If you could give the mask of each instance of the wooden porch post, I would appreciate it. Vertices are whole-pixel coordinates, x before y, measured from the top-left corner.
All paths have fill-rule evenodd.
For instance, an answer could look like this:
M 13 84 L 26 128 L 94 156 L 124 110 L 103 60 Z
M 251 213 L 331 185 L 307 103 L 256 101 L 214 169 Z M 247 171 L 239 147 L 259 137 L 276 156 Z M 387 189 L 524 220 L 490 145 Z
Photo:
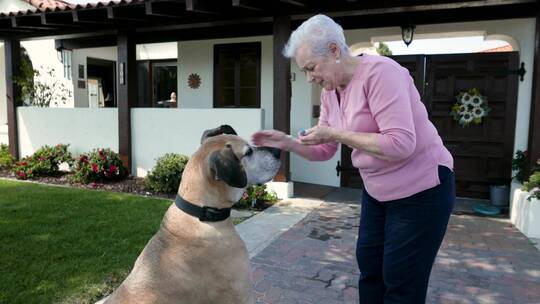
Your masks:
M 132 165 L 131 136 L 131 107 L 135 104 L 137 95 L 136 84 L 137 84 L 136 59 L 136 46 L 133 32 L 122 31 L 118 33 L 118 44 L 117 49 L 118 53 L 117 68 L 117 97 L 118 117 L 119 151 L 121 160 L 128 169 L 130 173 L 132 172 L 131 163 Z
M 21 96 L 19 86 L 15 84 L 13 77 L 20 74 L 21 52 L 20 41 L 17 39 L 9 38 L 5 40 L 5 63 L 6 85 L 7 111 L 8 126 L 9 148 L 10 153 L 14 158 L 19 159 L 19 152 L 18 125 L 17 120 L 17 107 L 21 105 Z
M 537 15 L 536 20 L 535 45 L 533 67 L 533 84 L 531 102 L 529 133 L 528 152 L 530 160 L 530 168 L 535 165 L 537 160 L 540 159 L 540 15 Z
M 273 62 L 274 66 L 273 79 L 274 83 L 273 98 L 273 128 L 284 132 L 290 134 L 290 115 L 291 103 L 290 60 L 282 55 L 282 51 L 291 33 L 291 27 L 290 16 L 274 16 L 273 23 Z M 289 153 L 283 153 L 282 158 L 282 163 L 277 175 L 274 177 L 274 181 L 283 182 L 288 182 L 290 179 L 290 157 Z

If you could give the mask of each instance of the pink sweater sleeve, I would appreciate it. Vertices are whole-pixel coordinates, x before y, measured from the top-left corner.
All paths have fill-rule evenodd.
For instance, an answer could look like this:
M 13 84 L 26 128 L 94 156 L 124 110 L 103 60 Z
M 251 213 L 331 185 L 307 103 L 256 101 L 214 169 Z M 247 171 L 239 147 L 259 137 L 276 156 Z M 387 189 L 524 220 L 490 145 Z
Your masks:
M 332 142 L 333 143 L 318 144 L 320 145 L 310 146 L 309 152 L 308 159 L 312 161 L 325 161 L 333 157 L 338 147 L 338 143 Z M 328 119 L 328 103 L 324 95 L 324 90 L 321 96 L 321 107 L 319 120 L 318 125 L 321 126 L 330 126 Z
M 370 109 L 379 129 L 377 141 L 380 148 L 389 161 L 395 161 L 404 159 L 410 156 L 414 152 L 416 145 L 416 134 L 413 120 L 412 105 L 410 98 L 408 83 L 404 77 L 411 77 L 401 68 L 390 63 L 384 62 L 377 62 L 373 67 L 367 79 L 365 88 Z

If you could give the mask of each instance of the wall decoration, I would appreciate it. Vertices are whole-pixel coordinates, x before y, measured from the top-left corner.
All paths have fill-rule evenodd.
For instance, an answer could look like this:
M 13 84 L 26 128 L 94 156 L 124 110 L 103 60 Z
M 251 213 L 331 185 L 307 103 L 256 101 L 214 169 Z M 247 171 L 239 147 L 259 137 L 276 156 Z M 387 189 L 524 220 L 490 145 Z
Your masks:
M 478 125 L 482 123 L 483 118 L 487 117 L 488 113 L 492 110 L 488 106 L 486 97 L 480 94 L 480 92 L 477 88 L 473 88 L 465 92 L 460 92 L 456 97 L 457 102 L 452 106 L 451 114 L 454 120 L 458 122 L 462 127 L 466 127 L 472 124 Z
M 189 87 L 193 89 L 197 89 L 200 87 L 201 83 L 201 79 L 199 75 L 195 73 L 191 73 L 188 77 L 188 83 Z
M 85 78 L 84 65 L 78 65 L 78 77 L 79 79 L 83 79 Z

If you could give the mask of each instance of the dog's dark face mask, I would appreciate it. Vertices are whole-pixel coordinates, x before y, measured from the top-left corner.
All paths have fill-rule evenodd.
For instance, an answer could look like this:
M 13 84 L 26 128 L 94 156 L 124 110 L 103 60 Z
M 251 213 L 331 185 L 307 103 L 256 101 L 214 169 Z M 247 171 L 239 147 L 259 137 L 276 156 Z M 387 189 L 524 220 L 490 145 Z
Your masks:
M 270 181 L 276 174 L 280 166 L 280 156 L 281 152 L 279 149 L 264 147 L 252 147 L 242 139 L 236 136 L 221 136 L 223 146 L 218 150 L 212 152 L 208 157 L 209 167 L 215 179 L 223 181 L 232 187 L 240 188 L 244 188 L 249 185 L 260 184 Z M 217 128 L 205 131 L 201 139 L 202 144 L 210 138 L 225 134 L 232 135 L 236 135 L 235 129 L 227 125 L 223 125 Z
M 209 158 L 209 167 L 213 174 L 216 180 L 221 180 L 228 184 L 230 187 L 243 188 L 247 186 L 247 177 L 244 169 L 231 144 L 227 144 L 222 149 L 212 152 Z M 224 134 L 237 135 L 236 131 L 230 125 L 222 125 L 216 128 L 204 131 L 204 132 L 201 138 L 201 145 L 209 138 Z
M 209 158 L 210 168 L 213 172 L 216 180 L 222 180 L 230 186 L 237 188 L 243 188 L 247 186 L 247 175 L 239 159 L 235 154 L 231 145 L 226 145 L 225 147 L 212 153 Z

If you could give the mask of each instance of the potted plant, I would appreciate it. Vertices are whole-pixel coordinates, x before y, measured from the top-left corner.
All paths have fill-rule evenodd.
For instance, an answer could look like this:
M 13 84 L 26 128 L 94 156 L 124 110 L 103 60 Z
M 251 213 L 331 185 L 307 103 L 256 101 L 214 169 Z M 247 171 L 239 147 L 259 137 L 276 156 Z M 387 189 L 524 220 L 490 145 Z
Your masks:
M 524 184 L 522 188 L 514 191 L 512 200 L 511 217 L 511 222 L 523 233 L 530 238 L 540 238 L 540 167 L 536 166 L 532 173 Z M 538 160 L 536 164 L 540 165 L 540 160 Z

